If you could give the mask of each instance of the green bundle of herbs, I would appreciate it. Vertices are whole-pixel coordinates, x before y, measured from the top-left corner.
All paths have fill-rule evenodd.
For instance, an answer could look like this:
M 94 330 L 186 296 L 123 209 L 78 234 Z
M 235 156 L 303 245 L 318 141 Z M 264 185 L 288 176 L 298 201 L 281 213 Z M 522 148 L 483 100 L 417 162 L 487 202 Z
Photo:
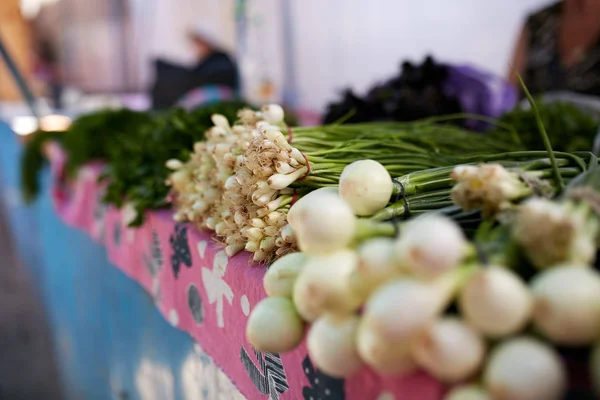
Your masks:
M 194 143 L 203 140 L 205 131 L 212 125 L 211 115 L 218 113 L 234 118 L 238 110 L 247 105 L 242 101 L 227 101 L 204 106 L 189 112 L 182 109 L 173 109 L 154 116 L 151 122 L 125 135 L 119 135 L 112 146 L 108 150 L 107 165 L 101 178 L 109 183 L 103 200 L 120 208 L 127 202 L 137 213 L 132 225 L 140 225 L 143 221 L 145 211 L 166 206 L 169 189 L 165 184 L 169 171 L 165 166 L 166 161 L 173 158 L 187 158 L 192 150 Z

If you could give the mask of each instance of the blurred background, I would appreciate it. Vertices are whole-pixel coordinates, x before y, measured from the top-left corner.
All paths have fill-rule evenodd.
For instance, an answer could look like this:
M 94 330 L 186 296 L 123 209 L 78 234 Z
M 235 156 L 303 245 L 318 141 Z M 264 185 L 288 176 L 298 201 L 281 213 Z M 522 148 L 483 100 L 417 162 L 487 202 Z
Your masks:
M 342 88 L 351 87 L 360 93 L 377 81 L 396 73 L 401 61 L 411 60 L 419 62 L 428 54 L 446 62 L 470 63 L 499 76 L 506 76 L 517 38 L 526 16 L 552 2 L 547 0 L 515 0 L 482 2 L 475 0 L 458 0 L 452 3 L 442 0 L 430 0 L 426 2 L 376 0 L 371 2 L 334 0 L 330 1 L 222 0 L 205 1 L 183 0 L 3 0 L 0 11 L 2 38 L 37 93 L 48 93 L 48 80 L 59 79 L 65 90 L 62 94 L 65 108 L 94 106 L 95 102 L 117 97 L 141 108 L 149 104 L 147 94 L 155 77 L 154 61 L 159 58 L 181 66 L 192 66 L 195 62 L 195 53 L 186 37 L 189 31 L 198 27 L 218 40 L 220 46 L 237 59 L 242 77 L 242 91 L 245 98 L 257 102 L 286 102 L 303 111 L 321 112 L 327 103 L 335 99 Z M 8 103 L 21 97 L 3 65 L 0 74 L 0 99 Z

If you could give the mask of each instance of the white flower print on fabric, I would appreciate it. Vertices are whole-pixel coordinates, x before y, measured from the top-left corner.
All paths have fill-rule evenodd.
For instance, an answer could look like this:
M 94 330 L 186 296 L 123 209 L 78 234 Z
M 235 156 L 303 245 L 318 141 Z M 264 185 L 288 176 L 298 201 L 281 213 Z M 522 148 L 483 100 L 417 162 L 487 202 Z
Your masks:
M 136 219 L 138 214 L 137 212 L 131 203 L 127 203 L 123 206 L 121 215 L 122 219 L 121 222 L 123 229 L 125 232 L 125 236 L 126 242 L 130 244 L 134 242 L 135 238 L 136 228 L 130 228 L 129 225 L 131 223 Z
M 203 240 L 199 242 L 198 241 L 197 247 L 198 253 L 201 259 L 204 259 L 205 257 L 205 253 L 207 246 L 208 243 L 204 240 Z
M 143 358 L 135 374 L 135 384 L 140 400 L 175 400 L 174 389 L 174 378 L 168 366 L 158 363 L 146 358 Z
M 224 251 L 220 251 L 215 256 L 213 264 L 213 269 L 202 268 L 202 278 L 204 287 L 207 294 L 209 303 L 212 304 L 216 303 L 217 320 L 217 324 L 220 328 L 224 327 L 223 308 L 223 297 L 225 297 L 231 306 L 234 296 L 232 289 L 223 278 L 225 275 L 228 261 L 228 257 Z
M 195 349 L 195 353 L 190 353 L 182 365 L 180 377 L 185 400 L 240 400 L 245 398 L 234 385 L 224 372 L 220 370 L 204 352 L 201 348 Z

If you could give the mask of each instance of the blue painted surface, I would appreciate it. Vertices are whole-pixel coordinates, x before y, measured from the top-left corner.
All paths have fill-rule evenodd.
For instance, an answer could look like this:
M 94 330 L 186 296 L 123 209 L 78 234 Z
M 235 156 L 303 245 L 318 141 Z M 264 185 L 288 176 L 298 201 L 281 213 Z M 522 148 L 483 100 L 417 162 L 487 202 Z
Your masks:
M 148 400 L 191 399 L 191 393 L 201 393 L 199 398 L 212 399 L 215 389 L 209 390 L 212 382 L 198 383 L 200 389 L 190 392 L 189 380 L 182 379 L 182 364 L 194 357 L 202 357 L 202 363 L 206 366 L 206 357 L 194 351 L 194 342 L 187 334 L 171 327 L 157 311 L 152 300 L 136 282 L 131 280 L 108 262 L 104 249 L 82 233 L 66 226 L 54 214 L 49 193 L 49 170 L 43 173 L 43 195 L 31 206 L 26 206 L 19 201 L 19 185 L 18 162 L 20 155 L 20 145 L 8 127 L 0 122 L 0 188 L 22 259 L 37 285 L 51 324 L 65 387 L 70 399 L 101 400 L 111 399 L 128 400 Z

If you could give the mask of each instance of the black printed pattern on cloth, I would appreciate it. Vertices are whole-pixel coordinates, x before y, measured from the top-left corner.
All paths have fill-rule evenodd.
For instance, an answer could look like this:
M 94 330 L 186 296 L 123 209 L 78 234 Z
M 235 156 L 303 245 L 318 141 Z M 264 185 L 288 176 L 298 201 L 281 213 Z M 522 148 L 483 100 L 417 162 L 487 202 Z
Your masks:
M 143 253 L 143 261 L 149 273 L 153 277 L 157 275 L 162 268 L 163 264 L 163 256 L 158 235 L 154 229 L 152 232 L 152 239 L 149 247 L 149 251 L 150 257 Z
M 304 386 L 302 392 L 304 400 L 344 400 L 345 398 L 344 380 L 331 377 L 314 368 L 308 356 L 306 356 L 302 363 L 303 370 L 305 375 L 308 379 L 310 386 Z
M 187 298 L 188 302 L 188 306 L 192 314 L 194 321 L 199 325 L 203 323 L 204 319 L 205 312 L 204 311 L 203 302 L 198 289 L 195 284 L 191 284 L 188 288 Z
M 259 365 L 257 366 L 242 346 L 240 357 L 241 361 L 245 368 L 250 378 L 259 392 L 263 394 L 268 394 L 271 400 L 279 400 L 279 394 L 289 391 L 289 386 L 283 365 L 279 354 L 273 353 L 262 353 L 253 348 L 253 350 Z
M 121 242 L 121 234 L 122 234 L 120 225 L 119 224 L 115 224 L 113 230 L 113 239 L 116 246 L 120 246 Z
M 178 277 L 182 262 L 188 269 L 192 265 L 190 248 L 189 247 L 187 235 L 187 226 L 182 223 L 177 223 L 175 227 L 174 233 L 170 235 L 170 243 L 173 253 L 171 257 L 171 263 L 175 277 Z

